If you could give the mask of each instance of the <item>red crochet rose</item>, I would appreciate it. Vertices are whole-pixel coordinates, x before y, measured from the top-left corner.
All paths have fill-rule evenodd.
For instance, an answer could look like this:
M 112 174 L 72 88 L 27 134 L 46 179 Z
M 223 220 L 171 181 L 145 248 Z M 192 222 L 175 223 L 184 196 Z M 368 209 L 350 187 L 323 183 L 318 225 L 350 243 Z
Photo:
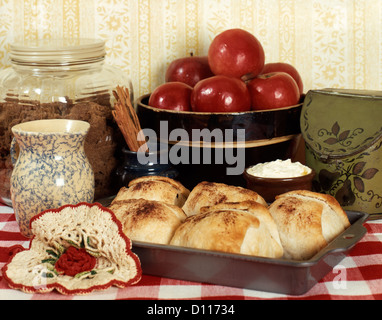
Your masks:
M 70 276 L 74 276 L 79 273 L 87 271 L 91 271 L 96 265 L 96 258 L 87 253 L 85 249 L 78 249 L 72 246 L 70 246 L 60 257 L 55 264 L 55 267 L 58 272 L 62 272 L 66 275 Z

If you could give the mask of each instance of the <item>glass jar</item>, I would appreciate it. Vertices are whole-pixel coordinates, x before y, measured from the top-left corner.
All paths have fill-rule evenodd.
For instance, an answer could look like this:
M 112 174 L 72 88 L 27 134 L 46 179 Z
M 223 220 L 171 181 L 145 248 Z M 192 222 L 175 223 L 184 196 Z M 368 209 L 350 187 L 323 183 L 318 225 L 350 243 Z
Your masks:
M 85 150 L 93 169 L 95 176 L 95 199 L 110 196 L 116 192 L 112 177 L 118 165 L 119 153 L 125 143 L 119 129 L 112 116 L 112 108 L 114 101 L 112 91 L 119 85 L 128 88 L 133 102 L 133 89 L 130 79 L 119 69 L 105 64 L 105 42 L 97 39 L 41 39 L 12 44 L 10 48 L 10 55 L 11 67 L 0 72 L 0 201 L 11 206 L 9 186 L 10 179 L 13 167 L 10 158 L 9 150 L 12 138 L 11 127 L 19 123 L 33 120 L 48 119 L 68 119 L 83 120 L 90 123 L 90 129 L 85 144 Z

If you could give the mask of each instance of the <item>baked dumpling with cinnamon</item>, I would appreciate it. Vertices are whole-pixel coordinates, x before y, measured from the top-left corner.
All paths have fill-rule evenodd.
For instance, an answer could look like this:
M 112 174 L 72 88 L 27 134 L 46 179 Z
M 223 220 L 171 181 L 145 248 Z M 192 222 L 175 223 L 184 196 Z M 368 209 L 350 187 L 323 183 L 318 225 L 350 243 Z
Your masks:
M 276 223 L 284 250 L 284 257 L 295 260 L 306 260 L 312 257 L 347 228 L 351 225 L 346 214 L 338 202 L 333 196 L 325 194 L 317 193 L 310 191 L 300 190 L 285 193 L 276 197 L 276 200 L 269 206 L 269 210 Z
M 182 207 L 186 200 L 190 192 L 190 191 L 179 182 L 171 178 L 159 176 L 144 176 L 139 178 L 132 180 L 127 187 L 122 187 L 113 201 L 116 201 L 132 199 L 142 199 L 160 201 L 165 203 Z
M 266 206 L 268 205 L 263 198 L 259 194 L 254 191 L 244 188 L 236 186 L 224 184 L 225 183 L 205 182 L 200 183 L 193 188 L 184 205 L 183 209 L 187 216 L 191 216 L 199 213 L 201 208 L 205 206 L 212 206 L 221 203 L 231 202 L 254 201 Z
M 186 218 L 186 216 L 181 208 L 177 206 L 158 201 L 142 199 L 129 199 L 127 200 L 113 201 L 109 208 L 109 209 L 113 211 L 119 221 L 121 222 L 123 231 L 128 238 L 135 241 L 140 241 L 161 244 L 168 244 L 170 241 L 175 231 Z
M 179 226 L 174 235 L 170 243 L 172 245 L 208 250 L 251 255 L 274 258 L 280 258 L 283 254 L 283 249 L 281 244 L 276 226 L 267 208 L 260 204 L 253 201 L 246 201 L 237 203 L 223 203 L 208 207 L 203 207 L 200 213 L 187 217 L 184 223 Z

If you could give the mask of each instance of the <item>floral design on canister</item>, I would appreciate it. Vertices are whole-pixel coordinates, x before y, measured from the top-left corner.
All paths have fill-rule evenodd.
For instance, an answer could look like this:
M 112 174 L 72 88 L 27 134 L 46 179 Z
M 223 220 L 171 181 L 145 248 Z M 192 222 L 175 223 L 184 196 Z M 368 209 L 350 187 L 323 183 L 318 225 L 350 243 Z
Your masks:
M 76 204 L 82 202 L 94 202 L 94 173 L 84 151 L 85 138 L 90 126 L 89 123 L 83 121 L 54 119 L 55 120 L 39 120 L 22 123 L 13 127 L 12 131 L 15 137 L 12 142 L 11 151 L 14 168 L 11 179 L 11 195 L 13 208 L 22 234 L 27 237 L 32 236 L 29 226 L 30 219 L 42 211 L 59 207 L 68 204 Z M 16 146 L 20 147 L 18 156 L 16 156 Z
M 382 196 L 381 192 L 382 170 L 381 162 L 382 152 L 382 128 L 380 118 L 382 114 L 382 95 L 379 91 L 340 89 L 325 89 L 323 90 L 312 90 L 307 93 L 302 110 L 300 123 L 303 137 L 306 143 L 306 164 L 315 170 L 317 174 L 313 184 L 313 190 L 334 196 L 345 210 L 359 211 L 371 214 L 380 214 L 382 206 Z

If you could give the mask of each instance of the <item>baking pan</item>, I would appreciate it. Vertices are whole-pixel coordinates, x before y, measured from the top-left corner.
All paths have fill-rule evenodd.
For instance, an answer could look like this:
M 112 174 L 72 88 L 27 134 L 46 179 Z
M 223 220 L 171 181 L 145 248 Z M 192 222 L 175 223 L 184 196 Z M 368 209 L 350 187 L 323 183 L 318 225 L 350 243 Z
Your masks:
M 354 246 L 366 233 L 366 229 L 363 225 L 369 215 L 361 212 L 347 211 L 348 216 L 351 226 L 308 261 L 297 261 L 282 259 L 275 259 L 258 257 L 239 254 L 233 254 L 173 246 L 153 244 L 133 241 L 133 251 L 139 256 L 144 274 L 191 281 L 271 292 L 293 295 L 300 295 L 307 292 L 343 259 Z

